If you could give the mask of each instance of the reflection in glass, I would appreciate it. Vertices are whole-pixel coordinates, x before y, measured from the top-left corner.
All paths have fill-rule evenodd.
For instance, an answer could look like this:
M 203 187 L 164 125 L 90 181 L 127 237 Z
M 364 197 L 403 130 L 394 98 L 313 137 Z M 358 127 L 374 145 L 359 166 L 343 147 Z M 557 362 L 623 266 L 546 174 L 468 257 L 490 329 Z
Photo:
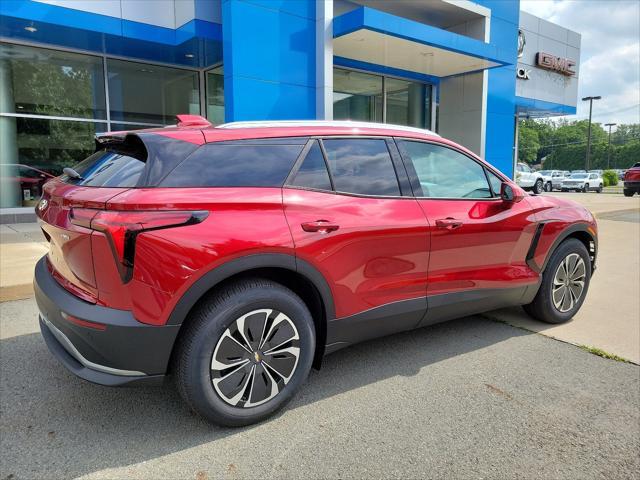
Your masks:
M 206 73 L 207 110 L 207 118 L 212 124 L 216 125 L 224 123 L 224 82 L 223 67 L 221 66 L 211 70 Z
M 159 124 L 175 124 L 175 115 L 182 113 L 193 114 L 200 114 L 198 76 L 197 72 L 174 68 L 118 60 L 108 59 L 107 64 L 110 108 L 111 120 Z
M 340 69 L 334 69 L 333 114 L 335 120 L 353 120 L 379 122 L 383 122 L 382 93 L 382 77 L 358 72 Z
M 32 114 L 70 117 L 106 119 L 106 112 L 103 70 L 101 58 L 92 56 L 18 45 L 1 43 L 0 48 L 0 112 L 7 113 Z
M 0 129 L 10 134 L 6 137 L 11 140 L 2 144 L 2 158 L 0 158 L 0 207 L 34 206 L 41 194 L 43 183 L 50 178 L 61 174 L 64 167 L 74 165 L 93 153 L 95 149 L 94 137 L 96 133 L 106 131 L 106 123 L 55 120 L 26 118 L 0 117 Z
M 429 129 L 431 122 L 430 108 L 431 96 L 431 86 L 420 83 L 407 81 L 393 78 L 385 78 L 386 102 L 386 123 L 410 126 Z

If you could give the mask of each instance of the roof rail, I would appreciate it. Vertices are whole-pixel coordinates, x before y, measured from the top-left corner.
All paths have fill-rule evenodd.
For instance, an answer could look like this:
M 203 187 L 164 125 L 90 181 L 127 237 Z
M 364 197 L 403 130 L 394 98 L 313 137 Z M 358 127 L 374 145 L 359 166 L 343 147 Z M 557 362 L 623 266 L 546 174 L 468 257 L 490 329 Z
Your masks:
M 438 134 L 430 130 L 413 127 L 399 125 L 369 122 L 349 121 L 306 120 L 281 120 L 279 121 L 241 121 L 222 124 L 214 127 L 222 129 L 255 128 L 286 127 L 331 127 L 354 128 L 368 128 L 394 130 L 424 134 L 434 136 L 439 136 Z
M 177 123 L 176 127 L 210 127 L 211 123 L 205 118 L 199 115 L 183 114 L 176 115 Z

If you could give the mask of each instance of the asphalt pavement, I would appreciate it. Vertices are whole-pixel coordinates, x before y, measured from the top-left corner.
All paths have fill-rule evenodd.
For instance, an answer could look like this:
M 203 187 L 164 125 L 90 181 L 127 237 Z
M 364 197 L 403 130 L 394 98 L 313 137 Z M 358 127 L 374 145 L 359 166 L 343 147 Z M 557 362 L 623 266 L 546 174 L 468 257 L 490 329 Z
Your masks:
M 39 478 L 182 478 L 202 480 L 217 478 L 561 478 L 640 478 L 640 366 L 605 359 L 563 342 L 481 317 L 471 317 L 354 346 L 327 357 L 321 372 L 314 371 L 298 396 L 280 415 L 256 426 L 230 430 L 209 425 L 188 411 L 172 388 L 116 389 L 88 384 L 72 376 L 51 356 L 37 331 L 35 303 L 30 299 L 0 304 L 0 479 Z

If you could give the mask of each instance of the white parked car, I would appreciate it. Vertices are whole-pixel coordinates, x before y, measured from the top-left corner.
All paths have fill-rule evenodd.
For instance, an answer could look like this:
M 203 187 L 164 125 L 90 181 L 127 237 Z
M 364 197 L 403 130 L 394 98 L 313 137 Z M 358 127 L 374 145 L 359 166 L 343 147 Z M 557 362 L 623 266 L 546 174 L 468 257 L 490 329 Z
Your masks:
M 539 172 L 533 171 L 526 163 L 516 163 L 516 183 L 525 190 L 530 190 L 539 195 L 544 189 L 544 178 Z
M 565 178 L 562 183 L 561 190 L 564 191 L 574 190 L 576 191 L 587 192 L 591 190 L 597 191 L 598 193 L 602 192 L 604 183 L 601 174 L 589 172 L 587 173 L 573 173 L 569 178 Z
M 544 191 L 549 192 L 553 191 L 553 189 L 560 189 L 562 180 L 565 178 L 565 172 L 558 170 L 542 170 L 538 172 L 542 175 L 544 183 Z

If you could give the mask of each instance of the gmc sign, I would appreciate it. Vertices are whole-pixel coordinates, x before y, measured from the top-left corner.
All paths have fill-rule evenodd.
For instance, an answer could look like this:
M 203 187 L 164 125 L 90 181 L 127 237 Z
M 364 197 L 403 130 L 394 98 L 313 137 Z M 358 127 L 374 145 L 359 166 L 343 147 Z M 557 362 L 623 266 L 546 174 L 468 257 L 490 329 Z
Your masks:
M 538 52 L 536 55 L 536 62 L 539 67 L 550 70 L 555 71 L 564 75 L 571 76 L 576 73 L 572 67 L 576 66 L 576 62 L 572 60 L 555 56 L 544 52 Z

